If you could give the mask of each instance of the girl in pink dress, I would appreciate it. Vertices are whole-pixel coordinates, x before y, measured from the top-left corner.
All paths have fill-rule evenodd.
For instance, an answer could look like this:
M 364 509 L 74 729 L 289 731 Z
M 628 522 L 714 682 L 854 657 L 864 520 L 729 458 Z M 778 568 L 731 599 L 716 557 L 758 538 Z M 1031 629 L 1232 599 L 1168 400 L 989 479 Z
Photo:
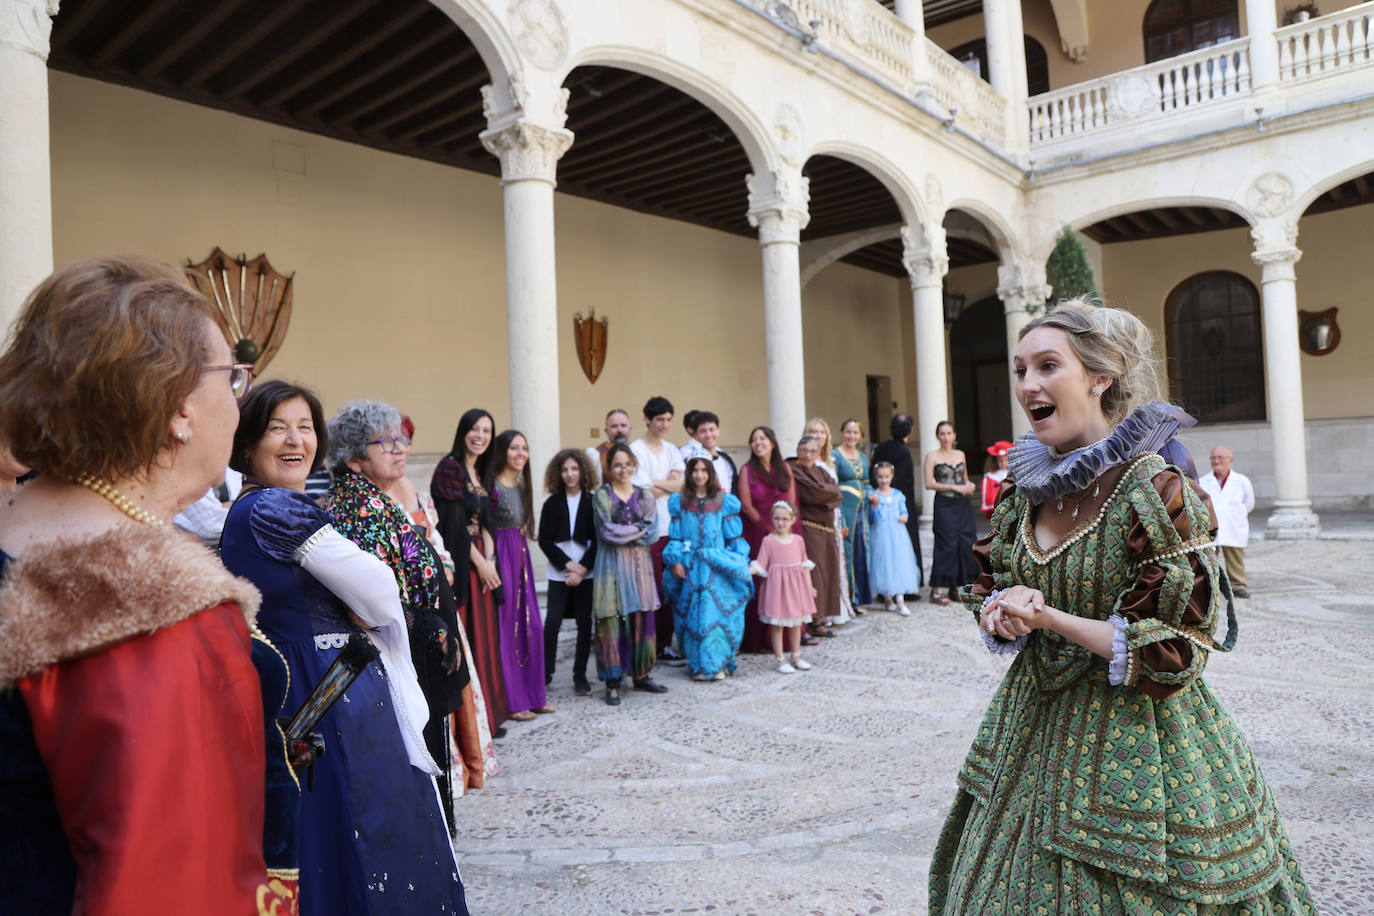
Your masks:
M 811 574 L 814 564 L 808 559 L 802 537 L 791 533 L 796 517 L 792 504 L 778 500 L 771 509 L 772 532 L 763 538 L 756 558 L 750 565 L 751 572 L 765 580 L 758 587 L 758 612 L 760 621 L 771 626 L 771 642 L 780 673 L 788 674 L 810 669 L 812 665 L 801 658 L 800 650 L 802 629 L 816 614 L 815 595 Z M 788 644 L 791 664 L 784 654 L 784 638 Z

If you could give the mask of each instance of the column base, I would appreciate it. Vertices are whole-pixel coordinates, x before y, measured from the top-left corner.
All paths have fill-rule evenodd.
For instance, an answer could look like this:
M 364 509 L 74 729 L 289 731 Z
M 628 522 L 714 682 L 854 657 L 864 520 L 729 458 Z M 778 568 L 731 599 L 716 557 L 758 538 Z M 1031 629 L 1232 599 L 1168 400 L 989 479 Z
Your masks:
M 1267 520 L 1265 540 L 1303 540 L 1316 539 L 1320 532 L 1320 524 L 1318 516 L 1312 511 L 1310 501 L 1306 500 L 1276 500 L 1272 511 Z

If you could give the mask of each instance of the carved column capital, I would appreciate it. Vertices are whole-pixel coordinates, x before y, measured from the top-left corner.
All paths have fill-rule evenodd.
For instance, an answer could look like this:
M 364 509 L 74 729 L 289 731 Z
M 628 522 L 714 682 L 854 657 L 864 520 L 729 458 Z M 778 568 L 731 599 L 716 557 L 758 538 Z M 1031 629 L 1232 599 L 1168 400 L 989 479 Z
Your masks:
M 1303 254 L 1296 246 L 1297 228 L 1296 223 L 1286 220 L 1273 219 L 1261 221 L 1252 228 L 1251 235 L 1255 247 L 1251 254 L 1252 260 L 1262 268 L 1262 281 L 1295 280 L 1294 266 Z
M 1010 315 L 1020 312 L 1034 313 L 1039 311 L 1052 294 L 1052 289 L 1046 281 L 1044 266 L 1036 263 L 1010 262 L 999 265 L 996 293 L 1003 304 L 1005 314 Z
M 575 135 L 564 127 L 569 92 L 564 88 L 554 94 L 542 117 L 537 117 L 530 103 L 530 95 L 520 78 L 514 76 L 503 94 L 490 85 L 482 87 L 484 109 L 489 127 L 478 136 L 483 146 L 501 161 L 503 184 L 517 181 L 538 180 L 556 184 L 557 163 L 570 147 Z
M 50 52 L 50 40 L 53 18 L 59 11 L 59 0 L 0 0 L 0 44 L 9 45 L 37 57 L 46 63 Z
M 774 170 L 765 175 L 747 174 L 748 204 L 747 217 L 750 225 L 759 229 L 760 245 L 781 243 L 799 244 L 801 231 L 809 222 L 809 180 L 798 171 Z
M 903 243 L 903 265 L 908 273 L 912 289 L 941 286 L 949 268 L 944 228 L 928 228 L 920 233 L 916 227 L 904 226 L 901 231 Z

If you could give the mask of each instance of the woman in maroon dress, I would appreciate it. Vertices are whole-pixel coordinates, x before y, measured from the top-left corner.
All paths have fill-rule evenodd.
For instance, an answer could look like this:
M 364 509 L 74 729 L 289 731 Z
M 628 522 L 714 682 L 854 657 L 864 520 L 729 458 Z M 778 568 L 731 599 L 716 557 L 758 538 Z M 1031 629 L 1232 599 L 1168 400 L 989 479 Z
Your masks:
M 462 612 L 485 702 L 490 729 L 495 738 L 505 735 L 501 724 L 509 717 L 501 658 L 499 617 L 492 593 L 502 585 L 494 556 L 494 545 L 489 516 L 489 494 L 481 482 L 485 479 L 495 427 L 490 413 L 477 407 L 462 414 L 451 451 L 436 467 L 431 482 L 431 492 L 439 518 L 438 528 L 455 562 L 454 592 Z
M 771 531 L 771 507 L 781 499 L 796 507 L 796 488 L 790 469 L 782 456 L 773 429 L 761 425 L 752 431 L 749 438 L 751 457 L 741 469 L 737 488 L 740 501 L 745 538 L 750 547 L 751 556 L 756 556 L 765 536 Z M 746 605 L 744 633 L 739 651 L 749 653 L 769 651 L 764 625 L 758 619 L 757 596 Z

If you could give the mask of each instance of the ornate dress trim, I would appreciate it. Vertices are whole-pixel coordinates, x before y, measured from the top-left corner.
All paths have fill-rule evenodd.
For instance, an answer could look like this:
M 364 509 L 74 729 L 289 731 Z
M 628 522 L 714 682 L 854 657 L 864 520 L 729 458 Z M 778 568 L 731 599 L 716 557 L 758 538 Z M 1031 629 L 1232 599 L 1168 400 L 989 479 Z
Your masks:
M 1033 513 L 1029 506 L 1023 517 L 1021 528 L 1021 538 L 1024 546 L 1036 565 L 1045 566 L 1098 526 L 1106 516 L 1115 500 L 1122 494 L 1138 468 L 1152 459 L 1157 459 L 1163 465 L 1163 459 L 1152 453 L 1137 457 L 1129 464 L 1114 488 L 1091 519 L 1073 529 L 1047 551 L 1039 546 L 1034 533 Z
M 333 648 L 343 649 L 346 646 L 350 636 L 348 633 L 330 633 L 328 634 L 315 634 L 314 639 L 315 646 L 319 650 L 325 650 Z

